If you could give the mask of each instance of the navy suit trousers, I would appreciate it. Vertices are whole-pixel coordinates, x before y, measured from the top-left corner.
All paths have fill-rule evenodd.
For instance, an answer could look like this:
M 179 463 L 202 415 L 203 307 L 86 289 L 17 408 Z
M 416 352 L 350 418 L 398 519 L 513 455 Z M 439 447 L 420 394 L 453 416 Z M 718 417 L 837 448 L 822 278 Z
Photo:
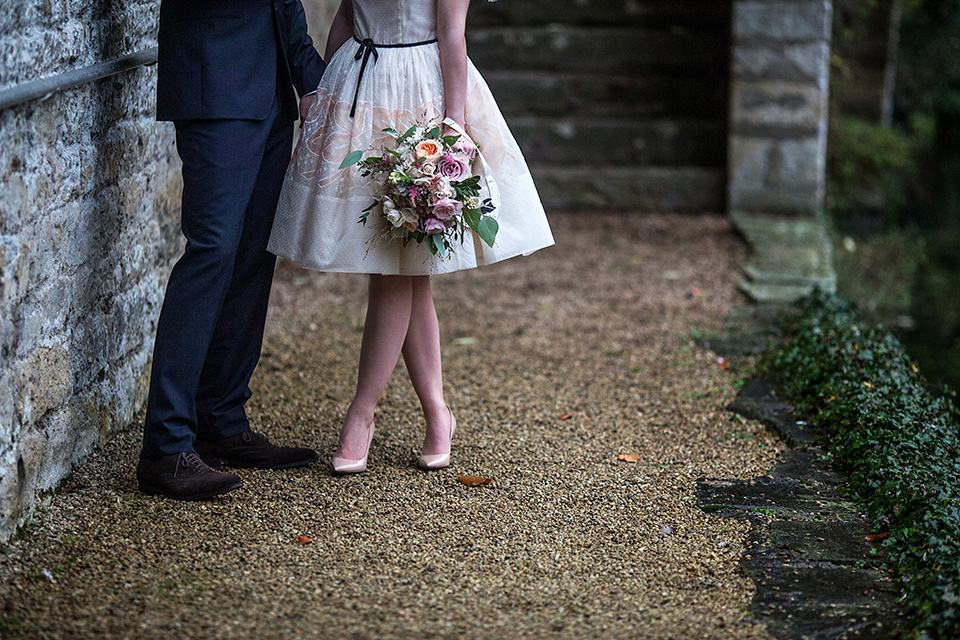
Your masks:
M 259 358 L 269 295 L 276 257 L 265 250 L 292 145 L 293 123 L 281 115 L 277 100 L 266 120 L 196 120 L 175 122 L 177 149 L 183 163 L 182 228 L 187 245 L 170 276 L 158 324 L 146 417 L 142 455 L 152 457 L 193 450 L 194 438 L 219 439 L 250 430 L 244 406 L 251 394 L 248 384 Z

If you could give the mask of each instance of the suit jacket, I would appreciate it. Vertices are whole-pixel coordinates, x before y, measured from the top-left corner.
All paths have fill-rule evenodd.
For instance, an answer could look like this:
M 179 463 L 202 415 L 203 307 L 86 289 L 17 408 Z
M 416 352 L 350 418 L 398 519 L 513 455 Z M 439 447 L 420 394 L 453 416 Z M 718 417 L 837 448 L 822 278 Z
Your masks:
M 294 87 L 300 96 L 315 90 L 325 67 L 308 34 L 301 0 L 162 0 L 160 10 L 157 100 L 157 120 L 220 119 L 265 119 L 278 95 L 282 116 L 295 120 L 298 112 Z

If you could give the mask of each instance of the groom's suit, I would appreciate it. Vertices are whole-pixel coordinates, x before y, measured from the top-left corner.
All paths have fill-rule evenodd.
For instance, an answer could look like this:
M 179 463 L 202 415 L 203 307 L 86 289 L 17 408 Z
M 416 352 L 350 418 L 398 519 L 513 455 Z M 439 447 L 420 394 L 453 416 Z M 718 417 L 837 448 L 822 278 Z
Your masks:
M 325 66 L 308 35 L 301 0 L 162 0 L 160 11 L 157 117 L 175 122 L 177 149 L 183 163 L 182 229 L 187 241 L 184 252 L 171 273 L 158 325 L 154 351 L 142 455 L 150 459 L 194 449 L 194 438 L 217 440 L 250 430 L 243 404 L 251 396 L 247 385 L 258 360 L 275 258 L 265 250 L 292 145 L 293 123 L 298 113 L 296 91 L 301 97 L 315 90 Z

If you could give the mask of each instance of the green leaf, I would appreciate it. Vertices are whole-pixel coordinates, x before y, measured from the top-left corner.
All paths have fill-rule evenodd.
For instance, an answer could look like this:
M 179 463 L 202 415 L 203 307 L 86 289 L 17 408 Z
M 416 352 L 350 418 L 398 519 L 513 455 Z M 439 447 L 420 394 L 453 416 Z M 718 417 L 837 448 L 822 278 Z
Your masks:
M 461 135 L 457 134 L 455 135 L 442 136 L 441 141 L 446 145 L 452 147 L 461 137 Z
M 427 132 L 425 136 L 427 138 L 436 139 L 440 139 L 441 128 L 437 127 L 434 127 Z
M 445 248 L 442 234 L 439 233 L 431 235 L 431 239 L 435 246 L 436 246 L 437 252 L 442 258 L 446 257 L 446 252 Z
M 399 133 L 398 131 L 392 128 L 386 128 L 382 130 L 382 131 L 390 135 L 395 138 L 398 138 L 400 134 Z
M 362 157 L 364 152 L 358 150 L 350 153 L 345 157 L 341 164 L 339 168 L 342 169 L 352 165 L 356 164 L 360 161 Z
M 417 127 L 415 125 L 410 127 L 407 131 L 398 138 L 398 144 L 401 144 L 407 140 L 411 136 L 415 133 Z
M 478 226 L 481 220 L 481 213 L 479 209 L 464 209 L 462 213 L 464 220 L 469 227 L 475 231 L 478 231 Z
M 488 246 L 493 247 L 499 228 L 499 224 L 493 217 L 485 216 L 480 220 L 476 230 L 480 237 Z
M 384 150 L 398 158 L 402 158 L 402 154 L 392 149 L 386 148 L 385 146 Z

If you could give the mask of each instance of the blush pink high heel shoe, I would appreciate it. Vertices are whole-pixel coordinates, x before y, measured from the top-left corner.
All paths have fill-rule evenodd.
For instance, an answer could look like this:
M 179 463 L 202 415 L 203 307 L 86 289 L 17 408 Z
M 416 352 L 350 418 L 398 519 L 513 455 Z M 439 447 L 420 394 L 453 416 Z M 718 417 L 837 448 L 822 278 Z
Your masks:
M 421 454 L 418 460 L 419 466 L 426 470 L 433 470 L 445 468 L 450 465 L 451 455 L 449 451 L 446 453 L 429 455 Z M 451 419 L 450 428 L 450 438 L 452 447 L 452 438 L 456 428 L 456 419 L 451 409 L 447 407 Z
M 371 421 L 368 432 L 367 444 L 363 458 L 359 460 L 351 460 L 334 456 L 332 460 L 333 469 L 334 473 L 342 475 L 347 474 L 366 472 L 368 455 L 374 431 L 374 423 Z

